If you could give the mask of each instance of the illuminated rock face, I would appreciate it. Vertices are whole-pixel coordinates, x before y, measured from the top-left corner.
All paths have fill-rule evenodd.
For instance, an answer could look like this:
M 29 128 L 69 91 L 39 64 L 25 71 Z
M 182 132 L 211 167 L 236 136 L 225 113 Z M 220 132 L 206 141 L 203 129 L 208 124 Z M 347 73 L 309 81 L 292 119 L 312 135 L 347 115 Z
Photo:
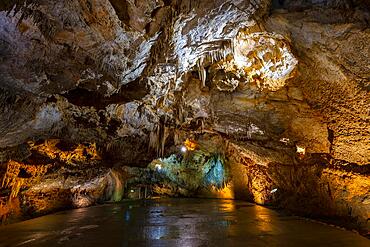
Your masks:
M 259 88 L 265 88 L 272 91 L 278 90 L 285 86 L 285 81 L 291 77 L 294 69 L 298 62 L 290 50 L 287 43 L 282 36 L 275 35 L 267 33 L 257 33 L 259 32 L 246 35 L 241 34 L 234 44 L 235 49 L 234 58 L 237 69 L 246 71 L 246 75 L 253 80 L 255 77 L 259 79 L 257 82 Z
M 263 204 L 272 204 L 310 216 L 355 218 L 364 230 L 369 214 L 370 113 L 369 78 L 369 11 L 363 1 L 242 1 L 238 0 L 168 1 L 65 0 L 52 3 L 29 0 L 25 1 L 6 1 L 0 5 L 0 171 L 2 186 L 0 190 L 0 215 L 40 214 L 68 207 L 81 207 L 108 200 L 120 200 L 125 182 L 137 179 L 142 183 L 149 183 L 148 169 L 128 168 L 133 166 L 144 168 L 154 160 L 179 153 L 182 145 L 186 148 L 190 159 L 193 152 L 202 152 L 207 157 L 222 155 L 228 170 L 224 188 L 212 191 L 211 186 L 203 186 L 198 195 L 205 196 L 211 191 L 222 197 L 243 198 Z M 159 181 L 152 186 L 174 192 Z M 205 176 L 194 185 L 197 189 Z

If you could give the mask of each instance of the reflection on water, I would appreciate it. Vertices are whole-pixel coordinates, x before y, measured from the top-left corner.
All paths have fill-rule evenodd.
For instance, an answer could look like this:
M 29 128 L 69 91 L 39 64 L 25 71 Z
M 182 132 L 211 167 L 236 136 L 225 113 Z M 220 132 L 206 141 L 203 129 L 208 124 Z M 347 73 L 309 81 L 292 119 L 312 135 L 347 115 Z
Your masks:
M 144 230 L 143 235 L 145 239 L 153 239 L 157 240 L 165 238 L 169 231 L 167 226 L 165 224 L 163 216 L 163 210 L 165 210 L 165 207 L 157 206 L 153 206 L 155 207 L 150 207 L 148 216 L 145 225 L 149 225 L 143 228 Z
M 167 236 L 169 232 L 168 227 L 166 226 L 147 226 L 149 227 L 145 227 L 144 233 L 145 239 L 157 239 L 155 240 L 161 239 L 165 239 Z
M 227 201 L 223 201 L 223 202 L 220 206 L 221 210 L 225 211 L 226 212 L 234 212 L 236 208 L 235 203 L 235 201 L 231 200 L 225 200 Z
M 124 214 L 124 218 L 126 222 L 129 222 L 131 217 L 131 215 L 130 210 L 126 210 Z
M 71 213 L 66 214 L 66 223 L 69 224 L 73 223 L 77 223 L 82 220 L 86 217 L 87 217 L 89 212 L 88 208 L 78 208 L 80 209 L 76 209 L 69 212 Z
M 36 246 L 40 247 L 53 246 L 134 246 L 244 246 L 334 246 L 366 247 L 370 246 L 368 240 L 350 232 L 339 230 L 335 228 L 303 220 L 296 217 L 284 216 L 267 208 L 243 202 L 225 200 L 177 199 L 163 199 L 151 201 L 132 201 L 121 204 L 109 205 L 81 209 L 63 212 L 4 227 L 0 230 L 0 246 Z
M 254 207 L 253 207 L 256 219 L 256 226 L 260 231 L 265 232 L 270 232 L 273 230 L 273 226 L 271 220 L 271 214 L 270 214 L 268 209 L 258 205 Z
M 147 240 L 167 240 L 182 239 L 176 242 L 176 246 L 198 246 L 204 244 L 210 236 L 208 232 L 203 230 L 210 226 L 216 229 L 216 234 L 220 235 L 220 236 L 225 234 L 230 230 L 230 226 L 237 223 L 235 216 L 235 202 L 231 200 L 214 203 L 214 201 L 210 199 L 208 206 L 196 208 L 190 207 L 185 210 L 182 208 L 176 209 L 180 205 L 172 204 L 168 204 L 165 206 L 160 206 L 156 204 L 150 207 L 146 215 L 144 225 L 147 225 L 139 230 L 143 231 L 140 234 Z

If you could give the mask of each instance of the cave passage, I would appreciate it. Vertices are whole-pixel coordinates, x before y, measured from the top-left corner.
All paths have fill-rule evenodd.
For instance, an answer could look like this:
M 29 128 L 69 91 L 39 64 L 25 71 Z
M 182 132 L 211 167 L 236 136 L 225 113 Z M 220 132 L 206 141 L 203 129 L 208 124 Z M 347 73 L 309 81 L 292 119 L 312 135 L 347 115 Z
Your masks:
M 0 236 L 0 246 L 158 246 L 343 246 L 368 246 L 368 240 L 357 234 L 320 223 L 298 217 L 288 216 L 264 207 L 241 201 L 214 199 L 173 199 L 162 199 L 127 201 L 120 204 L 110 204 L 61 212 L 3 227 Z

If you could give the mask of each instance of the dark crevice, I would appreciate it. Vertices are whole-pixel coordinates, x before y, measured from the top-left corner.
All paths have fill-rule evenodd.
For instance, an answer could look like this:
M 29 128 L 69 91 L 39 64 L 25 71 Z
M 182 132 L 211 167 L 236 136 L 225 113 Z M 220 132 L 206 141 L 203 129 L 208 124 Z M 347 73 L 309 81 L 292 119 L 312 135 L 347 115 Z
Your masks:
M 56 147 L 62 151 L 72 151 L 76 149 L 78 145 L 74 143 L 69 142 L 62 140 L 60 141 L 56 144 Z
M 66 93 L 62 95 L 71 103 L 77 106 L 91 106 L 99 110 L 104 108 L 110 104 L 121 104 L 129 102 L 136 100 L 140 100 L 142 98 L 147 95 L 148 91 L 144 83 L 137 81 L 135 81 L 122 86 L 119 92 L 107 97 L 95 91 L 91 91 L 83 88 L 78 88 L 71 90 Z
M 49 97 L 48 97 L 45 103 L 56 103 L 57 101 L 56 97 L 55 96 L 51 96 Z
M 323 167 L 327 167 L 331 169 L 350 173 L 355 173 L 361 175 L 369 175 L 370 173 L 370 164 L 362 165 L 357 164 L 355 163 L 351 163 L 347 161 L 335 159 L 329 154 L 319 153 L 314 153 L 308 155 L 302 160 L 300 165 L 304 166 L 308 166 L 319 165 Z
M 105 164 L 111 166 L 117 164 L 121 165 L 119 166 L 126 165 L 140 167 L 146 167 L 155 157 L 155 151 L 148 151 L 149 141 L 138 136 L 126 136 L 125 138 L 121 138 L 114 141 L 110 143 L 109 147 L 105 147 L 102 151 L 102 158 Z
M 54 163 L 54 160 L 35 151 L 31 151 L 31 155 L 24 161 L 26 164 L 35 165 L 42 165 Z
M 38 1 L 32 0 L 1 0 L 0 3 L 0 11 L 5 11 L 9 12 L 13 10 L 14 10 L 14 14 L 18 13 L 20 11 L 24 8 L 30 5 L 36 5 Z
M 330 129 L 328 129 L 328 140 L 330 144 L 330 151 L 331 153 L 332 149 L 334 138 L 334 131 Z
M 21 168 L 20 169 L 20 170 L 18 174 L 18 177 L 21 178 L 31 178 L 32 176 L 32 174 L 29 174 L 25 169 Z
M 130 17 L 128 13 L 128 5 L 126 1 L 127 0 L 110 0 L 111 3 L 114 9 L 115 10 L 118 17 L 122 22 L 128 26 L 129 26 Z
M 334 160 L 333 164 L 333 168 L 338 170 L 345 171 L 350 173 L 354 173 L 362 175 L 370 175 L 370 164 L 363 165 L 359 165 L 355 163 L 351 163 L 343 160 Z
M 79 117 L 75 116 L 74 118 L 76 122 L 77 126 L 79 126 L 85 128 L 96 128 L 98 127 L 96 123 L 94 122 L 89 121 L 89 119 L 86 119 L 82 117 Z
M 110 135 L 115 135 L 117 130 L 121 125 L 122 123 L 119 121 L 115 119 L 111 119 L 108 124 L 109 127 L 108 128 L 107 133 Z

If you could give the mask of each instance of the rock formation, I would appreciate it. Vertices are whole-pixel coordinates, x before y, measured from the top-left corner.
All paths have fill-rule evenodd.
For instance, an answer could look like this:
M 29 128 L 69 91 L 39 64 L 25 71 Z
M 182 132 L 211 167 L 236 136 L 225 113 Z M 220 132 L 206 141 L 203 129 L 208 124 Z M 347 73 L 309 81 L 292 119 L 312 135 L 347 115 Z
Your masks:
M 174 196 L 214 196 L 244 199 L 285 209 L 302 215 L 332 220 L 367 233 L 370 228 L 370 42 L 370 1 L 300 0 L 227 0 L 182 1 L 176 0 L 42 0 L 8 0 L 0 2 L 0 113 L 0 215 L 5 222 L 72 207 L 83 207 L 110 200 L 120 201 L 128 184 L 149 184 L 156 193 Z M 186 154 L 181 154 L 180 147 L 185 148 Z

